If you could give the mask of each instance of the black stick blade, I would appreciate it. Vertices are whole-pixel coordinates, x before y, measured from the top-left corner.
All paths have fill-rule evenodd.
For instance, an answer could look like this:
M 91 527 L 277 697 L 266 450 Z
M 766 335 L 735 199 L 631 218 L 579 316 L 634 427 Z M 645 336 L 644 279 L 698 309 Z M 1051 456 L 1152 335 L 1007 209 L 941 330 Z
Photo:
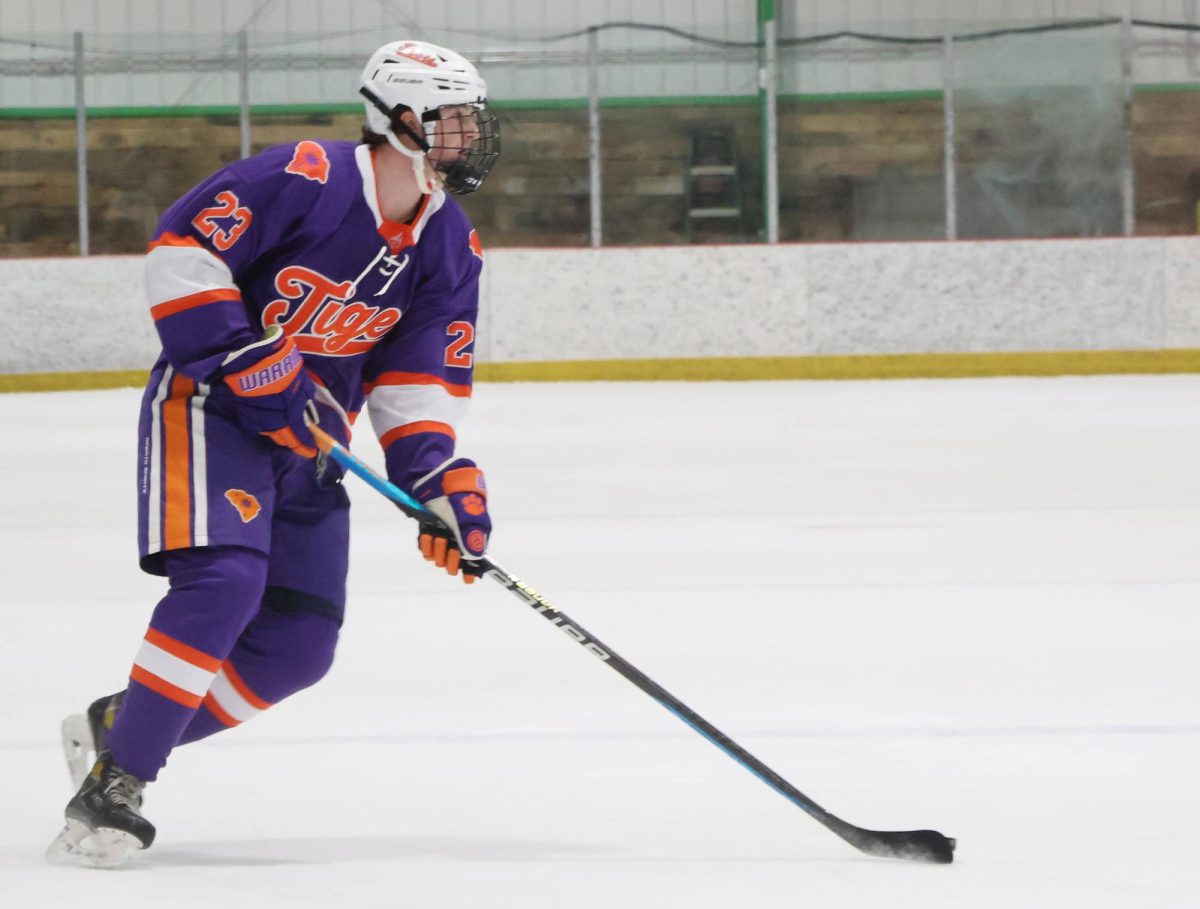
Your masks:
M 872 856 L 931 863 L 948 864 L 953 862 L 956 840 L 932 830 L 885 832 L 860 829 L 856 835 L 847 838 L 849 842 L 861 851 Z

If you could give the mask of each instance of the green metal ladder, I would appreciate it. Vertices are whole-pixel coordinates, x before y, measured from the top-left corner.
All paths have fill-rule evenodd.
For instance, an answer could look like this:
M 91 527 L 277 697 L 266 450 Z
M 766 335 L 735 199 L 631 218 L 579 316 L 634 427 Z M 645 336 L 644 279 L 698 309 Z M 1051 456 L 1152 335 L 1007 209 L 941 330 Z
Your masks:
M 689 138 L 685 199 L 685 234 L 688 243 L 694 242 L 698 222 L 726 221 L 732 231 L 740 232 L 744 213 L 743 199 L 734 132 L 731 127 L 708 127 L 692 132 Z

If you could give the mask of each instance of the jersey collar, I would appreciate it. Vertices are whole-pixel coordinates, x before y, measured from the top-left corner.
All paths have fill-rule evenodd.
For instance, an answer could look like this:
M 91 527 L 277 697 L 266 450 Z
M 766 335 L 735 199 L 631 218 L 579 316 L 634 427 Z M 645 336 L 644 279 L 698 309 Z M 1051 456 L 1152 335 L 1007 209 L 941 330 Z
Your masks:
M 377 230 L 388 243 L 390 252 L 394 255 L 409 247 L 417 245 L 424 229 L 432 217 L 445 204 L 445 193 L 442 189 L 435 193 L 424 195 L 416 214 L 410 222 L 395 222 L 383 217 L 379 202 L 377 183 L 371 149 L 365 144 L 359 144 L 355 150 L 356 163 L 362 179 L 364 199 L 374 218 Z

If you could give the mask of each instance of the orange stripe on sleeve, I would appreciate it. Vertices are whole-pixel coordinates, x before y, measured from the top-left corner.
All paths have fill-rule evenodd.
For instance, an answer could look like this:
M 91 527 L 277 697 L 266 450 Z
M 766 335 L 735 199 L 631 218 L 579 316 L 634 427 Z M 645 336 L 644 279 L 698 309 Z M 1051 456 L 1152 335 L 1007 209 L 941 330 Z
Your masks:
M 225 301 L 238 301 L 242 299 L 240 291 L 236 288 L 220 288 L 212 290 L 199 292 L 153 305 L 150 311 L 155 322 L 183 311 L 214 302 Z
M 188 426 L 188 413 L 191 395 L 195 392 L 195 382 L 178 373 L 172 379 L 170 396 L 162 405 L 162 418 L 165 456 L 164 485 L 165 497 L 163 539 L 165 549 L 185 548 L 194 545 L 191 524 L 191 441 Z
M 183 706 L 194 709 L 200 706 L 202 698 L 172 684 L 135 664 L 131 671 L 130 678 L 161 695 Z
M 368 395 L 376 388 L 380 386 L 399 385 L 435 385 L 443 387 L 450 395 L 457 397 L 470 397 L 472 393 L 472 386 L 450 383 L 439 377 L 429 374 L 405 372 L 385 372 L 380 375 L 372 382 L 366 384 L 365 390 Z
M 173 655 L 199 668 L 211 673 L 217 672 L 221 666 L 221 661 L 197 649 L 183 643 L 151 627 L 146 632 L 145 638 L 148 642 Z
M 452 440 L 456 439 L 456 434 L 450 425 L 435 421 L 418 421 L 393 428 L 385 433 L 380 439 L 381 446 L 386 449 L 391 444 L 399 439 L 422 433 L 431 432 L 441 433 L 449 436 Z
M 223 667 L 226 676 L 234 688 L 248 704 L 259 710 L 267 710 L 271 705 L 254 694 L 234 669 L 231 661 L 227 661 Z
M 220 706 L 210 692 L 203 700 L 203 706 L 211 712 L 221 723 L 227 727 L 233 727 L 239 725 L 240 721 L 232 717 L 224 710 Z
M 149 244 L 147 250 L 149 252 L 161 246 L 168 246 L 179 247 L 184 246 L 204 249 L 197 239 L 189 236 L 183 236 L 169 232 L 166 232 Z

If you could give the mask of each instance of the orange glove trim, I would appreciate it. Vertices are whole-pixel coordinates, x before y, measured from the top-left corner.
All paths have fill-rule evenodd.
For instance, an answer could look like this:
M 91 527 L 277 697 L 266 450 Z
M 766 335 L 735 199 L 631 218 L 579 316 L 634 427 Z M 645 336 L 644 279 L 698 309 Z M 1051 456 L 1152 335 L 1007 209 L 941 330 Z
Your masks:
M 458 575 L 462 566 L 462 557 L 460 551 L 455 547 L 448 547 L 445 539 L 435 538 L 430 534 L 420 534 L 418 541 L 419 548 L 425 560 L 432 561 L 440 567 L 444 567 L 449 575 Z M 477 577 L 464 571 L 461 576 L 464 583 L 472 585 Z
M 448 495 L 458 493 L 475 493 L 486 498 L 486 485 L 482 471 L 477 468 L 463 467 L 446 472 L 442 479 L 442 486 L 444 493 Z
M 285 427 L 279 430 L 260 433 L 281 446 L 290 449 L 300 456 L 310 459 L 315 458 L 318 453 L 316 449 L 301 442 L 291 427 Z

